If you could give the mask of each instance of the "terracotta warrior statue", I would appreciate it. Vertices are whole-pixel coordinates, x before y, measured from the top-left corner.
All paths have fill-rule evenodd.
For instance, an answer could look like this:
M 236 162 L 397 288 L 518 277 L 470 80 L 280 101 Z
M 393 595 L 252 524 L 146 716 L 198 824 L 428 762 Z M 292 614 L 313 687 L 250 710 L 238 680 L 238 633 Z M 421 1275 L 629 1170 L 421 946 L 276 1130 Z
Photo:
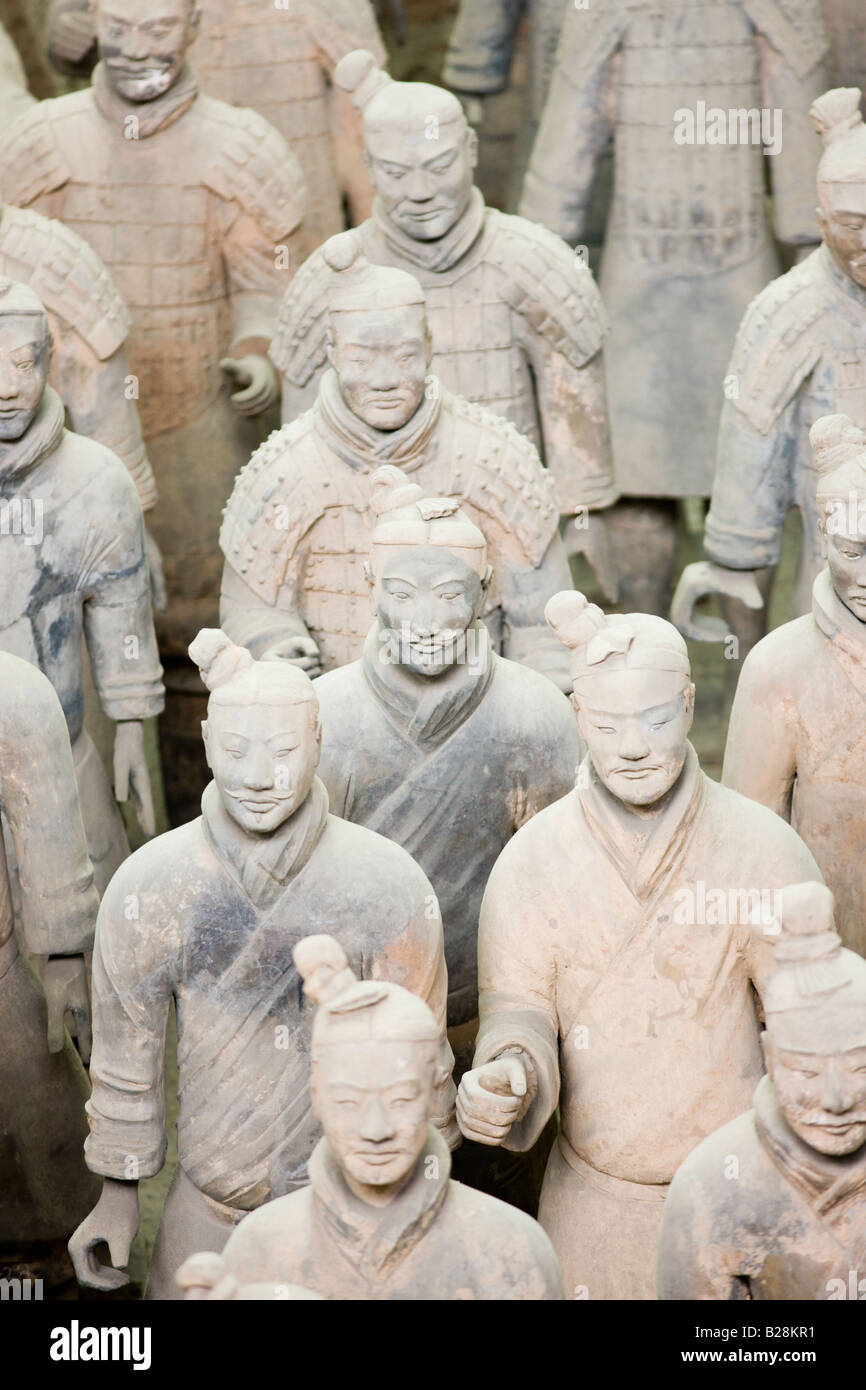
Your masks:
M 371 618 L 370 590 L 364 573 L 373 521 L 369 508 L 369 475 L 384 463 L 399 467 L 433 495 L 460 497 L 472 521 L 483 521 L 496 574 L 483 595 L 481 614 L 503 654 L 567 682 L 567 667 L 543 620 L 544 603 L 559 587 L 570 583 L 567 559 L 557 531 L 557 510 L 550 481 L 532 444 L 504 420 L 451 394 L 430 372 L 431 344 L 426 297 L 417 280 L 402 269 L 368 263 L 357 232 L 346 232 L 328 242 L 320 254 L 319 299 L 328 308 L 328 370 L 321 379 L 313 407 L 268 440 L 240 474 L 225 514 L 220 542 L 225 556 L 221 613 L 224 630 L 254 653 L 298 659 L 311 671 L 326 670 L 360 659 Z
M 365 46 L 383 63 L 386 55 L 369 0 L 296 0 L 280 4 L 259 0 L 198 0 L 202 19 L 194 51 L 195 70 L 207 94 L 220 100 L 257 111 L 282 135 L 301 164 L 308 197 L 303 226 L 310 250 L 345 226 L 342 199 L 345 193 L 354 222 L 369 215 L 372 192 L 363 160 L 363 139 L 358 115 L 345 95 L 332 87 L 335 64 L 349 51 Z M 49 56 L 62 72 L 86 76 L 96 59 L 96 42 L 91 0 L 52 0 L 46 20 L 46 45 Z
M 863 908 L 866 891 L 866 721 L 862 705 L 866 694 L 866 433 L 845 416 L 835 415 L 817 420 L 810 434 L 818 472 L 817 509 L 826 565 L 814 581 L 811 612 L 774 630 L 751 651 L 742 668 L 731 714 L 723 772 L 724 783 L 769 807 L 793 825 L 813 853 L 835 897 L 838 930 L 845 945 L 866 956 L 866 923 Z
M 455 1079 L 471 1064 L 478 1019 L 477 956 L 478 917 L 485 884 L 498 854 L 525 820 L 572 789 L 580 748 L 575 718 L 567 700 L 540 674 L 495 654 L 481 614 L 492 577 L 485 538 L 454 498 L 428 497 L 396 467 L 386 465 L 371 476 L 375 517 L 367 574 L 377 612 L 359 660 L 321 677 L 315 684 L 323 725 L 323 752 L 319 773 L 327 789 L 332 811 L 396 840 L 415 858 L 434 886 L 443 916 L 448 983 L 449 1038 L 456 1058 Z M 537 1207 L 538 1186 L 511 1155 L 509 1170 L 489 1175 L 497 1193 L 526 1208 Z M 483 1182 L 495 1156 L 468 1143 L 455 1155 L 455 1175 L 463 1181 Z
M 0 113 L 4 126 L 15 119 L 34 104 L 36 99 L 28 90 L 26 74 L 18 51 L 6 28 L 0 23 Z
M 98 903 L 77 798 L 75 774 L 64 714 L 48 679 L 28 663 L 5 652 L 0 654 L 0 807 L 17 866 L 22 941 L 28 952 L 44 961 L 42 986 L 16 943 L 12 889 L 2 836 L 0 840 L 0 1231 L 0 1275 L 7 1273 L 7 1265 L 33 1261 L 36 1243 L 41 1274 L 58 1283 L 56 1265 L 71 1230 L 90 1207 L 99 1189 L 83 1164 L 84 1106 L 89 1089 L 81 1061 L 64 1029 L 64 1012 L 74 1014 L 82 1056 L 89 1058 L 89 1005 L 84 953 L 91 950 Z
M 240 1284 L 300 1285 L 333 1300 L 561 1300 L 561 1276 L 549 1240 L 531 1218 L 504 1203 L 451 1180 L 449 1150 L 429 1120 L 434 1110 L 441 1062 L 439 1028 L 427 1004 L 395 983 L 356 980 L 339 943 L 330 935 L 312 935 L 296 944 L 295 961 L 307 995 L 318 1004 L 312 1031 L 310 1094 L 323 1134 L 310 1159 L 310 1187 L 274 1201 L 242 1220 L 224 1248 L 224 1270 Z
M 623 581 L 621 603 L 666 614 L 673 586 L 678 499 L 710 495 L 725 367 L 743 311 L 779 269 L 774 237 L 801 250 L 818 242 L 812 189 L 819 148 L 808 128 L 807 107 L 827 85 L 823 60 L 828 49 L 817 0 L 633 0 L 606 0 L 603 6 L 567 6 L 553 75 L 519 210 L 573 244 L 586 242 L 593 184 L 600 159 L 612 135 L 614 146 L 614 185 L 600 282 L 612 324 L 606 356 L 617 482 L 626 502 L 611 519 Z M 769 225 L 764 181 L 770 169 L 775 227 Z
M 831 72 L 835 85 L 866 88 L 866 14 L 860 0 L 822 0 L 822 9 L 830 43 Z
M 69 1243 L 80 1282 L 87 1288 L 117 1287 L 127 1275 L 98 1264 L 93 1249 L 107 1240 L 115 1266 L 125 1265 L 139 1219 L 138 1181 L 161 1170 L 166 1150 L 164 1070 L 166 1025 L 171 998 L 177 1010 L 179 1087 L 178 1166 L 156 1242 L 147 1295 L 155 1299 L 180 1299 L 174 1273 L 189 1255 L 204 1248 L 220 1252 L 234 1224 L 253 1207 L 304 1185 L 318 1130 L 308 1097 L 311 1016 L 303 1002 L 291 950 L 314 926 L 329 927 L 364 976 L 403 983 L 428 1001 L 437 1020 L 436 1122 L 454 1142 L 452 1055 L 445 1038 L 447 985 L 440 912 L 429 882 L 407 853 L 386 838 L 329 814 L 327 791 L 315 774 L 320 752 L 319 707 L 308 675 L 289 662 L 258 662 L 219 631 L 204 630 L 189 649 L 211 693 L 202 732 L 213 779 L 203 795 L 201 818 L 161 836 L 135 853 L 113 878 L 100 907 L 93 964 L 94 1040 L 86 1163 L 104 1179 L 101 1199 Z
M 568 1296 L 595 1299 L 654 1299 L 655 1255 L 664 1193 L 680 1162 L 701 1138 L 746 1108 L 762 1069 L 755 991 L 763 989 L 777 889 L 821 874 L 796 832 L 765 808 L 712 781 L 702 772 L 690 742 L 694 694 L 685 642 L 669 622 L 643 613 L 609 617 L 572 591 L 549 601 L 548 619 L 570 650 L 579 730 L 588 750 L 573 791 L 532 818 L 505 847 L 490 876 L 481 909 L 479 940 L 480 1027 L 473 1069 L 462 1078 L 457 1115 L 465 1137 L 521 1152 L 531 1147 L 559 1103 L 562 1129 L 548 1163 L 538 1212 L 562 1263 Z
M 799 508 L 803 521 L 803 540 L 793 606 L 795 615 L 808 611 L 811 586 L 823 563 L 819 515 L 815 505 L 815 479 L 808 444 L 810 426 L 820 417 L 840 410 L 866 428 L 866 130 L 860 112 L 860 90 L 836 88 L 813 103 L 812 116 L 825 144 L 818 172 L 818 214 L 824 245 L 762 292 L 745 314 L 728 368 L 731 395 L 724 403 L 719 434 L 717 468 L 704 537 L 705 562 L 685 568 L 678 587 L 671 616 L 687 637 L 712 641 L 726 635 L 726 626 L 693 616 L 694 605 L 704 594 L 717 592 L 759 611 L 781 552 L 783 523 L 790 508 Z
M 767 1028 L 761 1037 L 767 1072 L 755 1091 L 752 1108 L 705 1139 L 678 1169 L 665 1204 L 659 1247 L 659 1297 L 676 1300 L 864 1300 L 866 1288 L 866 960 L 842 947 L 833 925 L 833 894 L 819 884 L 807 883 L 784 890 L 780 933 L 775 938 L 775 967 L 763 994 Z
M 300 168 L 279 134 L 260 117 L 203 95 L 186 57 L 197 28 L 196 0 L 95 0 L 94 14 L 101 57 L 90 88 L 38 104 L 0 139 L 0 194 L 10 201 L 57 217 L 90 242 L 114 276 L 131 313 L 129 390 L 136 395 L 161 498 L 150 520 L 164 560 L 169 610 L 158 627 L 168 687 L 168 707 L 162 730 L 167 800 L 175 819 L 195 810 L 189 804 L 203 773 L 198 725 L 200 699 L 191 689 L 185 649 L 198 629 L 216 619 L 219 513 L 238 468 L 262 436 L 255 422 L 236 426 L 236 412 L 252 416 L 277 399 L 278 381 L 266 355 L 279 300 L 299 256 L 303 194 Z M 230 400 L 223 386 L 228 378 L 238 389 Z
M 579 526 L 568 527 L 573 544 L 596 554 L 603 534 L 590 512 L 609 506 L 617 495 L 611 467 L 602 347 L 606 326 L 604 310 L 590 270 L 565 245 L 543 228 L 488 208 L 473 181 L 478 144 L 456 96 L 428 83 L 394 83 L 367 52 L 358 51 L 341 60 L 334 78 L 362 111 L 367 162 L 376 194 L 372 218 L 359 229 L 364 254 L 375 264 L 403 269 L 418 278 L 427 295 L 433 344 L 433 368 L 445 388 L 506 418 L 534 442 L 554 477 L 561 514 L 578 516 Z M 284 299 L 270 355 L 283 374 L 283 420 L 291 421 L 314 401 L 319 379 L 327 367 L 327 291 L 331 272 L 321 250 L 309 258 Z
M 162 711 L 163 688 L 154 630 L 142 513 L 132 480 L 120 460 L 101 445 L 66 429 L 63 403 L 48 383 L 53 341 L 45 308 L 30 287 L 0 277 L 0 648 L 41 667 L 58 693 L 69 728 L 84 823 L 98 887 L 101 891 L 129 849 L 123 822 L 96 748 L 84 727 L 84 681 L 81 640 L 86 644 L 94 686 L 104 713 L 115 723 L 114 766 L 117 799 L 133 801 L 144 834 L 152 835 L 156 827 L 141 722 Z

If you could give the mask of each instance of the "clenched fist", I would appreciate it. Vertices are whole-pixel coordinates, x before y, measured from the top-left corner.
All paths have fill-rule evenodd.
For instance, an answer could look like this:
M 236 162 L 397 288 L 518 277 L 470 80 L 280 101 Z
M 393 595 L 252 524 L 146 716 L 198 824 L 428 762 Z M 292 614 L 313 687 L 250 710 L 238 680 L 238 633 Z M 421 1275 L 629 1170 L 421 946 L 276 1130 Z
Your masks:
M 465 1138 L 487 1145 L 499 1145 L 505 1141 L 513 1125 L 523 1117 L 531 1101 L 526 1068 L 519 1056 L 507 1055 L 467 1072 L 461 1080 L 457 1100 L 457 1115 L 459 1126 Z

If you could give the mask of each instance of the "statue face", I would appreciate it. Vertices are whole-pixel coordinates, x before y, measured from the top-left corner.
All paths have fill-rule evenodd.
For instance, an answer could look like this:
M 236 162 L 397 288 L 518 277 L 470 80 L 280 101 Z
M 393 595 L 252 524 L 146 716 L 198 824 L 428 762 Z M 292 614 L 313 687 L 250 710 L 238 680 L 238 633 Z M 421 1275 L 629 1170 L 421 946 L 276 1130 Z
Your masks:
M 388 431 L 400 428 L 412 418 L 424 399 L 431 349 L 424 308 L 420 304 L 379 311 L 372 304 L 369 311 L 340 312 L 331 316 L 333 343 L 329 350 L 329 358 L 337 372 L 343 397 L 352 412 L 372 428 Z
M 574 697 L 580 731 L 599 779 L 621 802 L 634 807 L 650 806 L 674 787 L 686 759 L 688 735 L 692 724 L 694 689 L 680 674 L 669 672 L 617 670 L 582 680 Z
M 778 1048 L 769 1036 L 765 1041 L 767 1068 L 776 1089 L 781 1107 L 792 1130 L 813 1149 L 828 1156 L 842 1156 L 853 1153 L 866 1143 L 866 1046 L 838 1050 L 826 1055 Z
M 99 51 L 112 85 L 129 102 L 148 102 L 168 91 L 177 79 L 198 28 L 199 12 L 193 0 L 98 0 L 96 19 Z
M 42 335 L 46 327 L 45 321 L 30 315 L 0 316 L 0 441 L 13 441 L 22 437 L 33 421 L 44 393 L 50 366 L 50 351 Z
M 371 179 L 387 216 L 407 235 L 420 241 L 433 241 L 444 236 L 466 211 L 472 190 L 478 145 L 474 134 L 461 120 L 452 120 L 438 126 L 436 138 L 428 138 L 425 129 L 376 131 L 368 134 L 366 144 Z
M 858 538 L 825 529 L 824 538 L 824 548 L 834 588 L 841 601 L 861 621 L 866 622 L 866 536 Z
M 425 1145 L 433 1095 L 434 1067 L 433 1044 L 390 1041 L 329 1045 L 314 1063 L 312 1093 L 315 1112 L 342 1168 L 356 1184 L 380 1189 L 402 1184 L 411 1173 Z
M 320 754 L 320 732 L 313 702 L 293 704 L 212 705 L 203 729 L 207 759 L 226 810 L 243 829 L 252 834 L 268 834 L 276 830 L 301 805 L 310 790 Z
M 399 662 L 420 676 L 435 678 L 465 656 L 464 634 L 480 610 L 485 587 L 480 577 L 464 560 L 441 547 L 431 546 L 399 553 L 388 561 L 384 568 L 378 597 L 377 612 L 381 629 L 396 635 L 394 654 L 399 650 Z
M 821 205 L 818 209 L 818 219 L 825 243 L 839 266 L 854 282 L 866 289 L 866 170 L 863 183 L 823 184 L 819 189 Z

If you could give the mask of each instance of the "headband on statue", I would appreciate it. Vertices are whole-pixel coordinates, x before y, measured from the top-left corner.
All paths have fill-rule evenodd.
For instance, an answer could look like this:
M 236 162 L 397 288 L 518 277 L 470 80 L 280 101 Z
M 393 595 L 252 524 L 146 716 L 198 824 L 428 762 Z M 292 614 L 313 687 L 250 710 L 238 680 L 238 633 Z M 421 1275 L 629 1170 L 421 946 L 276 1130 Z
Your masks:
M 321 1051 L 329 1046 L 373 1042 L 415 1042 L 439 1044 L 439 1033 L 433 1014 L 424 1001 L 400 986 L 386 981 L 358 980 L 350 968 L 343 947 L 330 935 L 320 934 L 303 938 L 294 948 L 293 959 L 303 982 L 305 994 L 318 1004 L 312 1032 L 312 1055 L 314 1060 Z
M 203 682 L 210 692 L 208 706 L 266 703 L 271 704 L 290 704 L 309 703 L 318 708 L 317 698 L 311 680 L 301 668 L 283 660 L 255 660 L 246 649 L 238 646 L 220 629 L 202 629 L 188 648 L 190 657 L 198 667 Z
M 819 475 L 816 492 L 819 509 L 826 517 L 841 502 L 845 504 L 859 495 L 866 499 L 866 433 L 847 416 L 840 414 L 822 416 L 812 425 L 809 436 L 816 468 Z
M 395 465 L 386 465 L 376 470 L 370 478 L 371 504 L 376 520 L 371 540 L 370 552 L 373 571 L 380 578 L 389 558 L 402 551 L 433 546 L 446 549 L 469 565 L 483 579 L 487 572 L 487 549 L 485 536 L 461 508 L 459 498 L 427 497 L 420 486 L 409 481 Z
M 796 1050 L 804 1048 L 812 1031 L 818 1045 L 821 1035 L 836 1046 L 840 1035 L 849 1046 L 866 1046 L 866 960 L 843 946 L 834 926 L 833 895 L 826 886 L 816 881 L 784 887 L 781 894 L 781 909 L 773 942 L 775 967 L 762 994 L 768 1029 L 780 1046 Z
M 364 254 L 360 238 L 356 231 L 350 230 L 331 237 L 322 247 L 322 256 L 332 273 L 328 294 L 328 308 L 331 313 L 350 311 L 374 312 L 405 306 L 426 306 L 426 296 L 418 281 L 409 273 L 393 267 L 373 265 Z
M 810 113 L 814 126 L 821 136 L 824 146 L 818 169 L 818 184 L 843 183 L 866 183 L 866 131 L 860 110 L 861 92 L 859 88 L 837 88 L 825 93 L 812 104 Z
M 423 82 L 396 82 L 379 67 L 373 54 L 364 49 L 352 51 L 341 59 L 334 72 L 334 81 L 337 87 L 348 93 L 352 102 L 361 113 L 366 134 L 391 131 L 408 134 L 431 129 L 431 122 L 436 122 L 436 130 L 443 125 L 455 122 L 465 127 L 466 121 L 462 106 L 455 96 L 443 88 Z
M 562 643 L 571 650 L 570 670 L 573 684 L 603 671 L 620 670 L 645 670 L 668 671 L 690 677 L 690 665 L 686 643 L 676 628 L 664 619 L 650 615 L 637 613 L 607 617 L 598 605 L 590 604 L 579 591 L 561 591 L 549 600 L 545 609 L 545 618 Z

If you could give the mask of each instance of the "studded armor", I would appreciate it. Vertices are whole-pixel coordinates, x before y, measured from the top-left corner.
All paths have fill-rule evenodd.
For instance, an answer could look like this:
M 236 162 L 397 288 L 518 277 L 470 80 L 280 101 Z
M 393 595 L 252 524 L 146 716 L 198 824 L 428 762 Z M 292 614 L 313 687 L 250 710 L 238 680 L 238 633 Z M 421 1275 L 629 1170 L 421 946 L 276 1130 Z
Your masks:
M 818 0 L 613 0 L 600 7 L 567 10 L 548 99 L 524 186 L 520 211 L 575 243 L 583 237 L 596 166 L 611 133 L 614 140 L 614 182 L 601 286 L 613 322 L 608 357 L 613 438 L 620 490 L 633 495 L 670 496 L 707 493 L 710 484 L 724 368 L 740 318 L 749 301 L 778 270 L 766 208 L 763 142 L 770 148 L 780 136 L 780 148 L 767 159 L 773 187 L 775 230 L 781 241 L 815 244 L 814 180 L 820 148 L 807 119 L 810 103 L 826 87 L 826 42 Z M 724 132 L 710 127 L 713 112 L 723 113 Z

